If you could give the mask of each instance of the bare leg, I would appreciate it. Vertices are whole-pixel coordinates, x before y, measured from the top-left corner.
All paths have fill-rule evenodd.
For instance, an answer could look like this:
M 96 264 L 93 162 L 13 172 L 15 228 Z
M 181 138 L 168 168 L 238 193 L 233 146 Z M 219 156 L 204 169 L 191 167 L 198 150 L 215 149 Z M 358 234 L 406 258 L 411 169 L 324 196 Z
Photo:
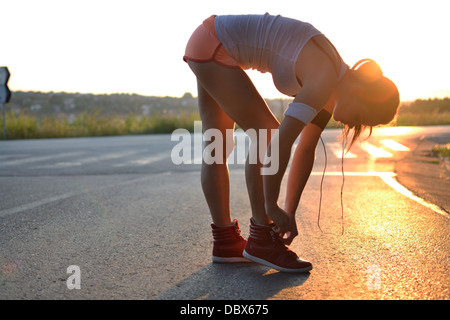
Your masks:
M 226 135 L 226 129 L 234 129 L 234 121 L 227 116 L 219 106 L 215 100 L 208 94 L 200 84 L 198 84 L 198 93 L 199 107 L 203 130 L 214 129 L 220 130 L 224 139 L 224 143 L 223 158 L 221 163 L 207 164 L 203 159 L 201 171 L 201 182 L 204 195 L 211 213 L 213 223 L 217 226 L 224 226 L 231 225 L 232 221 L 230 213 L 230 185 L 228 168 L 226 160 L 229 154 L 227 152 L 231 152 L 234 144 L 233 135 L 229 136 Z M 206 146 L 213 141 L 204 143 Z
M 319 127 L 313 124 L 311 124 L 303 129 L 299 142 L 294 153 L 287 181 L 287 189 L 285 205 L 285 211 L 293 215 L 295 215 L 300 199 L 314 165 L 316 147 L 322 131 Z
M 269 224 L 271 221 L 267 216 L 265 211 L 263 180 L 261 173 L 262 164 L 258 156 L 256 164 L 252 161 L 250 156 L 248 156 L 246 160 L 245 167 L 245 172 L 247 188 L 250 200 L 251 207 L 252 211 L 252 215 L 256 223 L 264 225 L 265 224 Z M 260 135 L 257 132 L 256 138 L 252 136 L 251 147 L 248 154 L 254 154 L 258 155 L 260 151 L 259 148 L 261 148 L 265 152 L 267 145 L 260 145 L 259 142 Z M 270 141 L 270 130 L 267 130 L 267 143 L 271 142 Z M 262 133 L 265 134 L 266 132 Z
M 197 63 L 189 61 L 189 65 L 196 75 L 200 85 L 199 97 L 207 97 L 206 92 L 210 99 L 216 102 L 216 106 L 220 106 L 224 113 L 244 130 L 253 129 L 258 133 L 260 129 L 267 129 L 269 134 L 271 129 L 278 129 L 279 123 L 268 107 L 264 100 L 259 94 L 245 72 L 240 69 L 225 68 L 214 63 Z M 257 157 L 257 164 L 250 164 L 248 158 L 246 164 L 246 179 L 252 212 L 252 216 L 257 224 L 267 224 L 270 220 L 265 213 L 263 188 L 262 179 L 260 172 L 261 164 L 259 157 Z M 208 168 L 202 169 L 202 180 L 211 180 L 217 177 L 224 177 L 225 170 L 226 166 L 221 167 L 213 166 Z M 227 185 L 228 193 L 221 190 L 223 198 L 221 204 L 221 210 L 229 210 L 229 207 L 224 206 L 225 200 L 223 199 L 229 198 L 229 181 Z M 265 149 L 268 145 L 262 146 L 258 145 L 258 141 L 252 141 L 252 148 L 251 152 L 255 152 L 256 146 Z M 206 123 L 207 127 L 212 128 L 218 124 L 210 123 Z M 216 215 L 220 216 L 229 216 L 229 212 Z M 206 181 L 204 183 L 205 187 L 210 183 Z M 205 103 L 204 105 L 212 105 L 212 103 Z M 267 143 L 271 140 L 268 136 Z M 212 203 L 215 200 L 207 201 Z

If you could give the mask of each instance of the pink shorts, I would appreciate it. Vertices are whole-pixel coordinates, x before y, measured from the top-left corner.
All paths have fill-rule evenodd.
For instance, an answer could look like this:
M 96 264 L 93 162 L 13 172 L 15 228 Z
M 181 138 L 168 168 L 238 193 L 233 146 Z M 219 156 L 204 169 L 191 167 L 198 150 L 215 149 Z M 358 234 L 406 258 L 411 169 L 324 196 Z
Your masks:
M 204 21 L 194 32 L 191 36 L 187 44 L 183 60 L 185 61 L 202 62 L 200 63 L 209 62 L 214 62 L 220 65 L 231 68 L 241 68 L 238 63 L 226 50 L 221 43 L 217 35 L 215 28 L 215 14 Z

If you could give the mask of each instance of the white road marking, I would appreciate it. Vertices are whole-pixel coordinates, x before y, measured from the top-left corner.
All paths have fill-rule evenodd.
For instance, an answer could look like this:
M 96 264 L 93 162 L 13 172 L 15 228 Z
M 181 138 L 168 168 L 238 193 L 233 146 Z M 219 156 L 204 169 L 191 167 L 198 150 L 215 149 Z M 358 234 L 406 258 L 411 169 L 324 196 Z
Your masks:
M 341 159 L 342 157 L 342 144 L 338 142 L 335 142 L 331 143 L 326 143 L 326 145 L 337 158 Z M 345 153 L 344 151 L 344 158 L 357 158 L 357 155 L 349 151 L 350 152 Z
M 59 158 L 70 157 L 82 154 L 84 152 L 73 152 L 71 153 L 63 153 L 54 155 L 35 157 L 28 157 L 23 159 L 19 159 L 2 162 L 0 162 L 0 166 L 23 165 L 22 164 L 37 162 L 43 161 L 52 160 Z
M 1 162 L 3 158 L 4 159 L 13 158 L 18 156 L 22 157 L 26 157 L 30 155 L 28 154 L 15 154 L 17 155 L 11 154 L 3 154 L 5 155 L 0 155 L 0 160 Z
M 164 159 L 169 157 L 171 153 L 166 152 L 162 152 L 155 155 L 149 156 L 141 159 L 137 159 L 131 160 L 127 162 L 113 165 L 113 167 L 122 167 L 130 165 L 139 166 L 147 165 Z
M 86 158 L 82 158 L 75 161 L 63 162 L 62 162 L 40 166 L 33 167 L 33 169 L 52 168 L 63 168 L 79 166 L 84 165 L 89 163 L 98 162 L 106 160 L 116 159 L 124 157 L 138 153 L 137 151 L 135 152 L 114 153 L 104 154 L 99 156 L 95 156 Z
M 161 173 L 154 175 L 150 175 L 117 183 L 113 183 L 96 188 L 86 189 L 81 191 L 64 193 L 65 194 L 50 197 L 14 207 L 8 209 L 0 210 L 0 217 L 3 217 L 12 214 L 18 213 L 44 205 L 50 203 L 69 198 L 74 196 L 83 194 L 88 193 L 93 191 L 97 191 L 112 187 L 123 186 L 136 183 L 141 181 L 152 180 L 156 176 L 169 174 L 167 173 Z
M 371 171 L 367 172 L 344 172 L 345 176 L 361 176 L 370 177 L 370 176 L 374 177 L 387 176 L 392 176 L 390 177 L 396 176 L 396 174 L 392 172 L 378 172 Z M 325 175 L 328 176 L 342 176 L 342 172 L 340 171 L 332 171 L 330 172 L 326 172 Z M 314 171 L 310 173 L 312 174 L 310 175 L 317 176 L 321 176 L 323 175 L 323 171 Z
M 407 147 L 391 139 L 384 139 L 379 141 L 381 142 L 381 143 L 392 150 L 397 151 L 407 151 L 411 150 Z
M 26 204 L 21 205 L 13 208 L 2 210 L 0 212 L 0 217 L 3 217 L 12 214 L 18 213 L 26 210 L 35 208 L 45 204 L 65 199 L 73 196 L 77 194 L 76 192 L 71 192 L 60 195 L 51 197 L 44 199 L 39 200 Z
M 390 153 L 381 148 L 379 148 L 373 145 L 366 141 L 365 141 L 361 143 L 361 148 L 370 154 L 372 157 L 377 158 L 385 158 L 392 157 L 394 156 Z
M 395 178 L 396 174 L 392 172 L 345 172 L 345 176 L 362 176 L 367 177 L 371 176 L 376 177 L 380 177 L 382 180 L 396 191 L 416 202 L 447 218 L 450 218 L 450 215 L 445 211 L 433 204 L 428 202 L 421 198 L 416 196 L 410 191 L 399 183 Z M 326 172 L 325 176 L 342 176 L 342 172 Z M 310 173 L 313 176 L 322 176 L 323 172 L 315 171 Z
M 395 180 L 393 176 L 381 175 L 380 176 L 381 179 L 395 190 L 400 193 L 413 200 L 426 207 L 443 216 L 447 218 L 450 218 L 449 214 L 437 206 L 431 203 L 426 202 L 425 200 L 421 198 L 416 196 L 410 191 L 403 186 Z

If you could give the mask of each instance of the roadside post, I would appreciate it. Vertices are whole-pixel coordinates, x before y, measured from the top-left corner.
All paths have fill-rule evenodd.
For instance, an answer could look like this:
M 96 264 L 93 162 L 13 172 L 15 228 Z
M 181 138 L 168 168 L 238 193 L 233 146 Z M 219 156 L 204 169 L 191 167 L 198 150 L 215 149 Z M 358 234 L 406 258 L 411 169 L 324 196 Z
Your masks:
M 2 108 L 3 128 L 3 137 L 6 141 L 6 120 L 5 103 L 8 103 L 10 99 L 11 95 L 11 93 L 7 85 L 10 75 L 9 71 L 7 67 L 0 67 L 0 104 Z

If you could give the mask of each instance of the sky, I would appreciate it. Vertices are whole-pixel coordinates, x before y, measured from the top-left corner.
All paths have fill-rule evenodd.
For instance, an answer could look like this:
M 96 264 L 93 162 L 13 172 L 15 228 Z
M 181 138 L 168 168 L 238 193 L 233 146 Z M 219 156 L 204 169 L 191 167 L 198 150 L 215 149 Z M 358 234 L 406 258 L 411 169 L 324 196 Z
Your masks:
M 279 14 L 311 23 L 331 40 L 347 64 L 351 65 L 363 58 L 375 59 L 381 66 L 385 75 L 396 83 L 403 101 L 450 96 L 450 41 L 448 37 L 450 30 L 450 0 L 379 0 L 375 1 L 357 0 L 228 0 L 224 1 L 208 0 L 122 0 L 0 0 L 0 66 L 7 66 L 11 74 L 8 85 L 11 90 L 95 93 L 134 93 L 143 95 L 180 97 L 187 91 L 197 96 L 195 77 L 182 58 L 187 41 L 194 30 L 201 22 L 212 14 Z M 275 89 L 270 74 L 262 74 L 256 71 L 248 71 L 263 98 L 287 98 Z

